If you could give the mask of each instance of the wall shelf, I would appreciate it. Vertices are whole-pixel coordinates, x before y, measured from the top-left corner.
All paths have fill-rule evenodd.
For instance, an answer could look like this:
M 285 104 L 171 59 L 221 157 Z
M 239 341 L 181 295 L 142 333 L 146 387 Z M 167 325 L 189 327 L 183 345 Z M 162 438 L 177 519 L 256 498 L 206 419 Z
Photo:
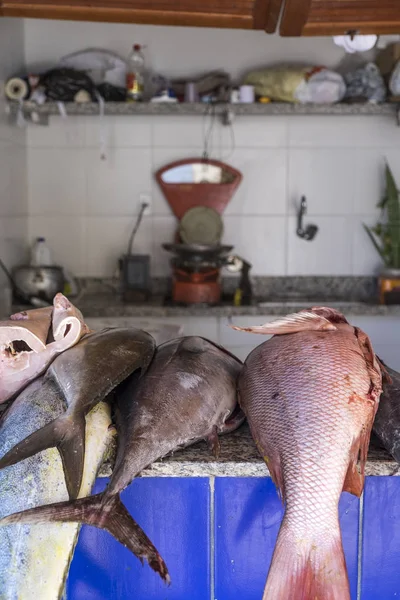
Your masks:
M 330 105 L 312 104 L 302 105 L 298 104 L 282 103 L 229 104 L 223 103 L 213 105 L 216 114 L 223 116 L 230 110 L 236 115 L 258 116 L 279 115 L 329 115 L 352 116 L 358 115 L 371 116 L 379 116 L 383 115 L 397 117 L 399 112 L 399 104 L 393 102 L 380 104 L 357 103 L 349 104 L 342 103 Z M 178 115 L 187 116 L 204 115 L 211 109 L 211 105 L 200 103 L 127 103 L 111 102 L 105 104 L 104 114 L 113 116 L 126 115 Z M 29 102 L 23 102 L 23 113 L 28 120 L 46 125 L 49 116 L 60 115 L 59 107 L 56 102 L 50 102 L 40 105 Z M 99 115 L 100 108 L 98 103 L 64 103 L 66 115 L 75 116 L 82 116 Z M 18 110 L 19 104 L 15 102 L 9 102 L 6 107 L 11 118 L 16 117 Z

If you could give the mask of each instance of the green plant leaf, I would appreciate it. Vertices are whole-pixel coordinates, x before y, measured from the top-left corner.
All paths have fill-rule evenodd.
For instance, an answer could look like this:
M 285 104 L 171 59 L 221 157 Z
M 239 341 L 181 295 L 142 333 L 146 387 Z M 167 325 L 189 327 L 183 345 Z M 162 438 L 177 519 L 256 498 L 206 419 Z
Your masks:
M 387 267 L 392 268 L 400 268 L 400 194 L 389 165 L 386 160 L 385 167 L 385 172 L 386 188 L 384 197 L 376 206 L 381 209 L 381 215 L 380 219 L 374 227 L 369 227 L 364 224 L 363 225 L 371 241 Z
M 377 251 L 384 262 L 386 266 L 390 267 L 390 262 L 385 254 L 384 250 L 377 242 L 371 230 L 368 226 L 363 223 L 363 226 L 374 246 L 376 250 Z
M 392 173 L 388 164 L 386 164 L 386 184 L 387 188 L 386 192 L 387 198 L 387 204 L 386 204 L 388 220 L 387 227 L 387 233 L 389 234 L 391 243 L 391 266 L 396 268 L 400 263 L 400 210 L 399 193 L 394 179 Z

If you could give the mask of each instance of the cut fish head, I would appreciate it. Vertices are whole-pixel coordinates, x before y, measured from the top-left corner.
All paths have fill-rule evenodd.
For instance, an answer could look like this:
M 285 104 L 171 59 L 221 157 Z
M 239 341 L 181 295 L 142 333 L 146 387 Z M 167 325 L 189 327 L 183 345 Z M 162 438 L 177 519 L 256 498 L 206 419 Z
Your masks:
M 86 335 L 89 331 L 79 310 L 62 294 L 56 294 L 52 307 L 23 311 L 12 315 L 8 321 L 0 322 L 0 403 L 9 399 L 25 387 L 27 383 L 42 373 L 48 366 L 57 354 L 66 350 L 76 344 L 82 336 Z

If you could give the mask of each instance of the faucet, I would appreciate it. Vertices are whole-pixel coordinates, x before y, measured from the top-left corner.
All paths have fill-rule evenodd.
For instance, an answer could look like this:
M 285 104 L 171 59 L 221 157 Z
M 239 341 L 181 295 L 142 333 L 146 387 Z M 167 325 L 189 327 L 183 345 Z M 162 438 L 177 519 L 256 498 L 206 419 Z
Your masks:
M 318 230 L 318 225 L 310 224 L 303 228 L 303 217 L 306 213 L 307 209 L 307 204 L 305 196 L 302 196 L 301 199 L 300 208 L 298 214 L 297 230 L 296 232 L 298 236 L 308 241 L 313 240 Z

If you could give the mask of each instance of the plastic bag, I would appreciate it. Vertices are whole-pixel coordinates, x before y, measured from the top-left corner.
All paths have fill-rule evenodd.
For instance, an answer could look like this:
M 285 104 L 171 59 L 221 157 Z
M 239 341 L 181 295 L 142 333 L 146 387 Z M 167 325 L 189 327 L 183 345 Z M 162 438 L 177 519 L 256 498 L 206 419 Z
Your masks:
M 382 76 L 376 64 L 372 63 L 368 63 L 364 66 L 356 69 L 345 74 L 345 80 L 347 85 L 346 98 L 361 99 L 373 103 L 383 102 L 386 97 L 386 87 Z
M 96 85 L 107 83 L 116 87 L 125 88 L 126 80 L 126 61 L 114 52 L 102 49 L 93 49 L 89 48 L 63 57 L 60 62 L 60 66 L 66 67 L 86 72 L 87 74 Z
M 390 91 L 393 95 L 394 96 L 400 96 L 400 61 L 398 61 L 395 66 L 390 77 L 389 83 L 389 87 Z
M 282 66 L 249 73 L 245 79 L 245 84 L 254 85 L 257 96 L 265 96 L 275 101 L 281 101 L 297 103 L 334 103 L 340 101 L 344 95 L 347 88 L 341 75 L 324 67 L 298 67 Z
M 44 90 L 47 100 L 63 102 L 73 102 L 78 93 L 83 91 L 87 92 L 91 100 L 96 100 L 96 92 L 95 87 L 91 79 L 84 73 L 72 69 L 62 68 L 50 70 L 41 76 L 39 84 Z

